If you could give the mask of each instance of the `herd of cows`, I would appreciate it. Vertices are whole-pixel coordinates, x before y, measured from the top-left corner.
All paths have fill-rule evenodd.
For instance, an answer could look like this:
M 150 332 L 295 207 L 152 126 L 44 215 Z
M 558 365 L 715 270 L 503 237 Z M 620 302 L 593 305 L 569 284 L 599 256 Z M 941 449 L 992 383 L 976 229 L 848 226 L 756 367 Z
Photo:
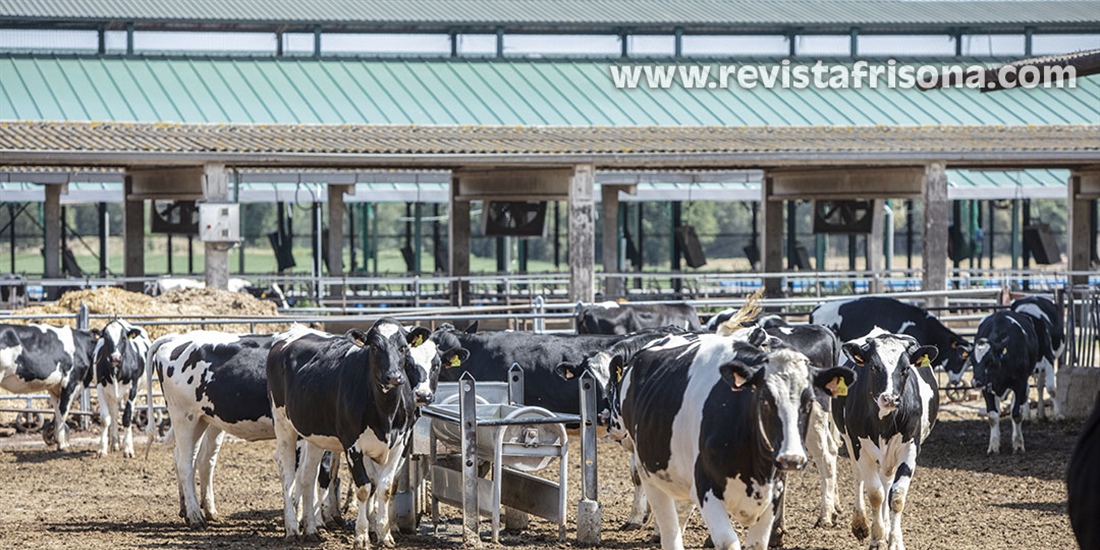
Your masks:
M 0 325 L 0 387 L 15 393 L 48 392 L 57 415 L 51 441 L 61 450 L 69 446 L 65 416 L 82 388 L 96 386 L 102 422 L 99 454 L 115 450 L 133 458 L 133 423 L 138 382 L 150 368 L 156 371 L 171 421 L 181 518 L 196 529 L 217 518 L 212 478 L 225 433 L 249 441 L 274 439 L 284 498 L 284 525 L 287 539 L 317 540 L 320 525 L 340 522 L 338 475 L 341 461 L 349 468 L 358 505 L 354 547 L 393 546 L 391 491 L 422 406 L 431 404 L 438 381 L 454 381 L 468 371 L 476 380 L 503 380 L 513 363 L 524 369 L 526 403 L 565 413 L 579 413 L 578 373 L 588 369 L 596 380 L 601 422 L 629 454 L 636 491 L 629 526 L 639 528 L 652 516 L 663 549 L 683 548 L 684 509 L 698 508 L 716 549 L 742 547 L 731 519 L 746 527 L 744 546 L 759 549 L 782 544 L 784 476 L 812 462 L 822 477 L 818 525 L 833 526 L 839 514 L 836 471 L 841 443 L 846 447 L 856 482 L 851 532 L 871 548 L 904 549 L 901 520 L 921 445 L 936 423 L 939 401 L 936 367 L 947 371 L 950 385 L 960 385 L 969 366 L 972 386 L 983 393 L 990 430 L 987 452 L 1000 453 L 1000 403 L 1011 396 L 1012 450 L 1023 452 L 1030 376 L 1040 379 L 1039 414 L 1044 415 L 1042 389 L 1054 392 L 1054 362 L 1065 346 L 1061 314 L 1050 300 L 1031 295 L 983 318 L 973 343 L 958 335 L 925 310 L 889 298 L 871 297 L 823 303 L 811 312 L 809 325 L 789 325 L 777 316 L 759 317 L 754 303 L 714 315 L 705 326 L 692 306 L 605 303 L 579 307 L 576 335 L 463 330 L 446 323 L 433 331 L 384 317 L 368 328 L 337 336 L 297 325 L 276 335 L 239 335 L 201 330 L 151 340 L 143 329 L 118 318 L 93 331 L 41 325 Z M 1071 460 L 1069 495 L 1071 521 L 1080 541 L 1096 540 L 1096 490 L 1086 480 L 1075 486 Z M 1076 454 L 1100 454 L 1100 427 L 1087 428 Z M 1096 470 L 1085 465 L 1078 476 Z

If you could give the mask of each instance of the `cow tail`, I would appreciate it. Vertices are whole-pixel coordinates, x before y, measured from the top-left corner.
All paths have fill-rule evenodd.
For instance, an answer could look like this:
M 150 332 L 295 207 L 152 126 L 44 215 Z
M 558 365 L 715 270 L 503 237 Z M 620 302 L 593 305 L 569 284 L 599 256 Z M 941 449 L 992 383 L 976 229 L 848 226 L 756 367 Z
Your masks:
M 154 417 L 152 407 L 153 391 L 152 372 L 155 367 L 158 380 L 162 380 L 163 373 L 155 360 L 156 355 L 162 345 L 178 337 L 178 334 L 170 334 L 157 339 L 149 348 L 146 357 L 145 373 L 147 388 L 147 403 L 150 405 L 147 411 L 146 433 L 147 439 L 144 452 L 144 458 L 147 462 L 152 445 L 157 440 L 156 433 L 156 424 Z M 166 433 L 165 441 L 171 436 L 171 429 L 168 435 Z M 163 383 L 160 384 L 163 392 Z

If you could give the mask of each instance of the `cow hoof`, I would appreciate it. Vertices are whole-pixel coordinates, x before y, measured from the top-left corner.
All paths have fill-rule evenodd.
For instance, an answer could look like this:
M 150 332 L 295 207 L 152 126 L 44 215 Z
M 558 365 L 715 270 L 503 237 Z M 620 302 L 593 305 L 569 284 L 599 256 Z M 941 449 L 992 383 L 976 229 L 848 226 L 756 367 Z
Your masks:
M 852 533 L 858 540 L 862 540 L 866 539 L 869 535 L 869 530 L 867 525 L 865 521 L 860 522 L 860 521 L 853 520 L 851 527 Z
M 219 521 L 218 515 L 216 511 L 212 511 L 206 510 L 208 511 L 204 511 L 203 515 L 206 521 L 211 523 L 215 523 Z
M 364 534 L 356 536 L 353 543 L 353 550 L 370 550 L 371 544 L 368 536 Z
M 205 520 L 201 518 L 189 519 L 187 522 L 189 528 L 193 530 L 204 530 L 207 528 L 207 524 Z
M 629 521 L 619 526 L 619 531 L 628 531 L 639 530 L 643 528 L 643 524 L 631 521 Z
M 293 533 L 289 533 L 284 536 L 284 541 L 289 542 L 298 542 L 300 538 L 299 534 Z
M 661 540 L 661 537 L 659 533 L 659 532 L 654 531 L 656 532 L 652 533 L 647 542 L 650 544 L 660 544 Z
M 815 528 L 831 528 L 835 526 L 836 518 L 835 514 L 828 516 L 820 516 L 816 521 L 814 525 Z
M 301 540 L 304 542 L 314 543 L 318 543 L 324 540 L 318 532 L 313 532 L 311 533 L 307 533 L 303 535 Z
M 769 539 L 768 548 L 779 548 L 783 546 L 783 539 L 784 537 L 782 533 L 776 534 L 778 535 L 774 535 Z
M 395 540 L 391 534 L 387 534 L 382 540 L 380 546 L 387 548 L 395 548 Z
M 999 454 L 999 448 L 998 448 L 991 447 L 987 449 L 987 454 L 993 455 L 994 454 Z

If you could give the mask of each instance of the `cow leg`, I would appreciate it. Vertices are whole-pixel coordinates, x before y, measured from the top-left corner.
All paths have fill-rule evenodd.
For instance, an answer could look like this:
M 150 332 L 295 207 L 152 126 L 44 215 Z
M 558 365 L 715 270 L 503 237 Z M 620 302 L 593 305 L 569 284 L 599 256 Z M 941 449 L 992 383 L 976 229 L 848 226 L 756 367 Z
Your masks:
M 74 378 L 66 387 L 62 388 L 59 396 L 55 396 L 51 393 L 50 399 L 54 406 L 55 418 L 55 438 L 58 451 L 68 448 L 68 432 L 67 417 L 70 411 L 74 398 L 81 390 L 83 386 L 80 381 Z
M 318 519 L 319 513 L 317 497 L 317 479 L 324 450 L 317 446 L 306 442 L 303 446 L 300 463 L 295 474 L 297 483 L 301 494 L 302 520 L 304 525 L 302 538 L 307 541 L 314 542 L 319 542 L 321 538 L 318 532 Z
M 1044 357 L 1040 361 L 1036 369 L 1038 399 L 1038 415 L 1040 419 L 1046 419 L 1044 389 L 1049 393 L 1054 408 L 1053 415 L 1054 419 L 1059 420 L 1063 418 L 1056 396 L 1056 378 L 1053 363 Z
M 785 489 L 781 486 L 777 486 L 773 495 L 771 506 L 767 506 L 764 511 L 754 524 L 748 526 L 745 535 L 745 550 L 765 550 L 770 547 L 781 547 L 781 540 L 779 545 L 772 539 L 773 525 L 776 521 L 776 514 L 782 511 L 782 502 Z M 731 548 L 736 549 L 740 546 L 735 544 Z
M 282 477 L 284 504 L 284 516 L 285 540 L 294 542 L 299 536 L 299 524 L 297 514 L 296 457 L 296 448 L 298 435 L 293 426 L 286 417 L 284 410 L 273 407 L 273 413 L 276 438 L 276 456 Z
M 371 546 L 367 519 L 368 499 L 372 492 L 369 479 L 364 462 L 364 456 L 357 450 L 353 448 L 345 452 L 350 470 L 356 489 L 355 493 L 358 509 L 353 546 L 353 550 L 369 550 Z
M 205 519 L 212 522 L 217 520 L 217 512 L 215 504 L 213 479 L 217 458 L 225 437 L 225 431 L 212 425 L 207 425 L 195 462 L 197 472 L 198 486 L 202 493 L 201 506 Z
M 726 509 L 724 501 L 716 497 L 713 492 L 708 490 L 703 496 L 702 502 L 698 504 L 703 519 L 716 550 L 740 550 L 741 546 L 738 536 L 731 523 L 729 514 Z M 766 528 L 763 534 L 764 546 L 754 547 L 758 550 L 765 550 L 772 522 L 772 514 L 765 514 L 769 517 L 765 521 L 762 517 L 761 522 Z M 664 530 L 662 526 L 662 544 L 664 541 Z M 695 491 L 693 487 L 692 491 L 694 496 Z M 772 510 L 771 505 L 767 509 Z
M 848 435 L 845 432 L 842 436 L 848 450 L 848 461 L 852 471 L 855 491 L 853 512 L 851 520 L 851 531 L 856 538 L 861 541 L 868 537 L 869 531 L 864 498 L 864 484 L 857 458 L 859 452 Z
M 340 507 L 340 486 L 339 471 L 340 459 L 330 452 L 326 452 L 325 457 L 322 461 L 322 467 L 318 479 L 318 483 L 322 491 L 321 512 L 321 518 L 323 525 L 331 527 L 340 527 L 343 523 Z
M 629 461 L 631 480 L 634 486 L 631 513 L 627 520 L 619 529 L 620 531 L 637 530 L 643 528 L 648 520 L 648 505 L 645 494 L 641 486 L 641 481 L 638 474 L 637 467 L 637 459 L 635 454 L 631 453 Z
M 195 473 L 194 465 L 196 446 L 203 434 L 202 422 L 187 418 L 188 415 L 180 415 L 174 419 L 172 434 L 175 440 L 174 453 L 178 486 L 181 496 L 181 514 L 191 529 L 201 529 L 207 526 L 202 514 L 196 494 Z
M 98 405 L 100 410 L 100 414 L 102 427 L 100 438 L 99 456 L 103 457 L 107 456 L 109 449 L 109 442 L 114 442 L 118 437 L 113 433 L 115 428 L 114 417 L 118 408 L 117 396 L 105 386 L 101 384 L 97 386 Z
M 662 550 L 683 550 L 683 535 L 680 527 L 676 504 L 672 497 L 643 478 L 642 484 L 648 499 L 659 532 Z
M 879 473 L 878 461 L 865 452 L 861 457 L 859 461 L 860 476 L 864 484 L 864 491 L 871 509 L 871 519 L 869 549 L 881 549 L 885 542 L 885 534 L 886 512 L 884 483 Z
M 990 427 L 990 434 L 989 445 L 987 449 L 987 454 L 998 454 L 1000 450 L 1000 431 L 999 427 L 1000 409 L 1000 400 L 990 389 L 983 392 L 986 403 L 987 417 L 987 421 Z
M 806 439 L 806 451 L 822 479 L 821 497 L 818 517 L 815 523 L 814 527 L 834 527 L 837 518 L 836 471 L 839 448 L 832 436 L 829 415 L 815 402 L 812 408 Z
M 380 545 L 386 548 L 392 548 L 396 545 L 390 529 L 392 490 L 394 481 L 401 461 L 404 454 L 404 448 L 400 445 L 390 450 L 386 462 L 377 469 L 378 473 L 375 480 L 374 495 L 374 504 L 371 511 L 371 531 L 376 534 Z
M 135 455 L 133 445 L 133 420 L 135 409 L 135 402 L 138 386 L 137 382 L 131 382 L 125 389 L 126 398 L 121 413 L 121 427 L 123 432 L 122 443 L 122 450 L 124 458 L 134 458 Z M 153 421 L 150 417 L 149 422 Z
M 915 443 L 909 443 L 902 450 L 888 497 L 888 502 L 890 518 L 890 530 L 888 538 L 889 550 L 904 550 L 901 526 L 902 516 L 910 483 L 914 472 L 917 453 L 917 447 Z
M 774 484 L 778 487 L 773 496 L 773 502 L 771 507 L 772 513 L 771 527 L 769 541 L 770 546 L 775 547 L 781 547 L 783 543 L 783 539 L 786 534 L 784 512 L 784 502 L 785 498 L 783 489 L 785 485 L 787 475 L 785 471 L 776 471 Z
M 1014 392 L 1013 398 L 1011 415 L 1012 419 L 1012 440 L 1013 452 L 1025 452 L 1024 439 L 1022 431 L 1022 423 L 1029 411 L 1028 400 L 1027 381 L 1025 380 L 1021 388 L 1017 388 Z

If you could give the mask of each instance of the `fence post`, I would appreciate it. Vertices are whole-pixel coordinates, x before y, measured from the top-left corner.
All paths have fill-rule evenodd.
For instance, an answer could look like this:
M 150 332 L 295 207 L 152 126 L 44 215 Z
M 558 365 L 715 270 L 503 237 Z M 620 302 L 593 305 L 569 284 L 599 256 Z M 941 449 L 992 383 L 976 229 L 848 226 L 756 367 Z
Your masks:
M 518 363 L 513 363 L 508 372 L 508 388 L 509 400 L 512 404 L 519 405 L 524 405 L 524 374 L 522 369 Z
M 76 328 L 80 330 L 88 330 L 90 327 L 90 313 L 88 308 L 85 303 L 81 302 L 75 320 Z M 90 388 L 86 387 L 82 390 L 80 399 L 82 411 L 89 413 L 91 412 L 90 397 Z M 81 414 L 79 420 L 79 425 L 82 431 L 88 430 L 90 426 L 90 414 Z M 95 359 L 93 356 L 92 363 L 88 368 L 95 369 Z M 60 426 L 55 426 L 55 430 L 60 430 Z
M 463 546 L 467 548 L 480 548 L 480 540 L 478 492 L 477 423 L 475 380 L 469 372 L 465 372 L 460 378 L 459 407 L 462 439 L 461 444 L 463 491 L 462 507 L 463 513 Z
M 601 510 L 598 500 L 597 458 L 596 453 L 596 398 L 594 377 L 588 369 L 579 378 L 581 422 L 582 497 L 578 503 L 577 522 L 577 537 L 579 545 L 596 546 L 600 544 Z
M 535 333 L 541 333 L 545 332 L 545 299 L 540 295 L 534 298 L 533 303 L 533 314 L 536 315 L 533 328 Z

